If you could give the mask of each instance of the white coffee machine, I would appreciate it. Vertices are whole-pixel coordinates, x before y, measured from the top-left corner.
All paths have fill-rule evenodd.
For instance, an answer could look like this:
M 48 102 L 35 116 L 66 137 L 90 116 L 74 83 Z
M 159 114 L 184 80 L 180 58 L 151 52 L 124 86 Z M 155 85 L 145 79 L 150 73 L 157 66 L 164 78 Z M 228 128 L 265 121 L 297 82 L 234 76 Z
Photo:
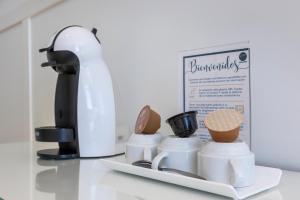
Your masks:
M 48 62 L 43 63 L 41 67 L 52 67 L 58 74 L 55 97 L 55 126 L 51 127 L 41 127 L 35 129 L 36 140 L 42 142 L 58 142 L 60 149 L 50 149 L 42 150 L 37 153 L 41 158 L 50 159 L 64 159 L 80 157 L 104 157 L 116 154 L 115 106 L 112 82 L 110 73 L 104 61 L 100 42 L 96 35 L 97 29 L 91 31 L 79 26 L 69 26 L 59 31 L 52 39 L 49 47 L 39 50 L 47 53 Z

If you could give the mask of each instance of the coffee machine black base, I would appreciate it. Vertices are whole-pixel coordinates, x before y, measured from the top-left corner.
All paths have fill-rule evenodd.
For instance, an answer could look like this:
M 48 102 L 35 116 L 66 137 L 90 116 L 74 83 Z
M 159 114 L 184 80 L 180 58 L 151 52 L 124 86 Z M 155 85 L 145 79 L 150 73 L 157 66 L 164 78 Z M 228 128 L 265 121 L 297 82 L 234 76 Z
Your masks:
M 45 149 L 37 152 L 37 155 L 42 159 L 54 159 L 58 160 L 65 159 L 71 159 L 78 158 L 78 155 L 72 152 L 67 151 L 63 151 L 60 149 Z
M 35 137 L 37 141 L 42 142 L 57 142 L 59 147 L 58 149 L 47 149 L 38 151 L 37 154 L 41 159 L 70 159 L 77 158 L 78 156 L 76 145 L 75 136 L 73 129 L 69 128 L 65 128 L 53 127 L 49 126 L 47 127 L 43 127 L 35 128 Z

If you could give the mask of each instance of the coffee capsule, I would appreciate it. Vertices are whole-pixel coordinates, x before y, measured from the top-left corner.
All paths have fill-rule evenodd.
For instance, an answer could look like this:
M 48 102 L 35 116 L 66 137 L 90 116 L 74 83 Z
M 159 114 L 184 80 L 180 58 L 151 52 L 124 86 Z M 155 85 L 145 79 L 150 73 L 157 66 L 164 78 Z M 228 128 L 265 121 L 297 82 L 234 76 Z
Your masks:
M 196 132 L 195 131 L 198 129 L 198 125 L 196 117 L 197 113 L 197 111 L 191 111 L 187 112 L 181 113 L 170 118 L 165 121 L 168 123 L 169 123 L 175 135 L 182 138 L 187 137 L 188 137 Z
M 236 140 L 238 138 L 239 134 L 240 126 L 243 121 L 243 114 L 240 113 L 232 109 L 220 109 L 222 110 L 217 110 L 208 114 L 205 118 L 204 123 L 208 130 L 213 140 L 217 142 L 232 142 Z
M 135 133 L 140 134 L 153 134 L 157 132 L 161 125 L 161 119 L 160 115 L 151 109 L 149 105 L 147 105 L 143 107 L 138 116 L 135 127 Z

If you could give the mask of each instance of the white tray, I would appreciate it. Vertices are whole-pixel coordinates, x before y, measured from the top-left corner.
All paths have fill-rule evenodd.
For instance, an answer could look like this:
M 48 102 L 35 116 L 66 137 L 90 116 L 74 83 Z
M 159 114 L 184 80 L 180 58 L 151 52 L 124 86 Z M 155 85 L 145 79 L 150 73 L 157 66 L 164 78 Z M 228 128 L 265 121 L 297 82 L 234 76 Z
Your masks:
M 282 174 L 281 170 L 276 168 L 272 168 L 259 166 L 256 166 L 256 180 L 254 185 L 248 187 L 240 188 L 234 188 L 233 186 L 225 184 L 188 177 L 172 173 L 154 170 L 135 166 L 128 164 L 125 160 L 125 155 L 113 158 L 105 159 L 101 160 L 105 165 L 114 170 L 123 172 L 144 177 L 165 182 L 183 186 L 216 194 L 233 198 L 234 199 L 244 199 L 258 193 L 263 191 L 274 187 L 278 185 Z

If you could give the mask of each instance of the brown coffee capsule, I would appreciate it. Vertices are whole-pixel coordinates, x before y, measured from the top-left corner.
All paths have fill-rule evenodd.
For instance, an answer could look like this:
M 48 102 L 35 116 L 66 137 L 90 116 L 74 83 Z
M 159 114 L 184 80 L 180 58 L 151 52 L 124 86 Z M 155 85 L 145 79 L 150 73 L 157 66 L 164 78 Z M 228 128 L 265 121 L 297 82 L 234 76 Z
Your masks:
M 236 140 L 238 138 L 239 134 L 240 126 L 243 121 L 243 115 L 240 113 L 232 109 L 220 109 L 222 110 L 217 110 L 208 114 L 205 118 L 204 123 L 208 130 L 213 140 L 217 142 L 232 142 Z
M 161 119 L 160 115 L 153 110 L 151 109 L 149 105 L 147 105 L 143 107 L 138 116 L 135 127 L 135 133 L 142 134 L 153 134 L 157 132 L 161 125 Z

